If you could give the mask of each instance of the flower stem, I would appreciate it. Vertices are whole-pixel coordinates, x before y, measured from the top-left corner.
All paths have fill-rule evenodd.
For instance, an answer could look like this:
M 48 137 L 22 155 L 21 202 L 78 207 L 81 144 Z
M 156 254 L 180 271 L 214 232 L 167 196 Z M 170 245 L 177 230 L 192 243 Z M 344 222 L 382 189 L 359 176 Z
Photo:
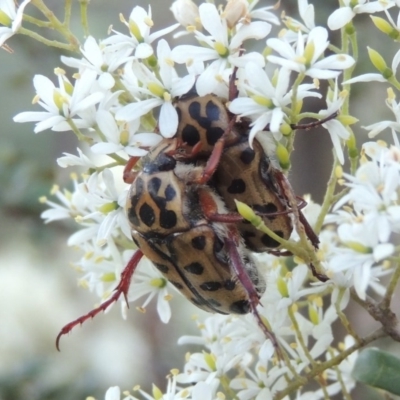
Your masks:
M 339 364 L 342 361 L 348 357 L 349 355 L 370 343 L 374 341 L 387 335 L 382 329 L 380 329 L 373 333 L 362 339 L 361 338 L 361 343 L 358 343 L 345 350 L 340 352 L 336 357 L 334 357 L 327 361 L 319 364 L 314 368 L 310 372 L 306 373 L 305 378 L 309 381 L 313 378 L 319 375 L 327 369 Z M 275 396 L 274 400 L 279 400 L 290 394 L 295 392 L 298 388 L 304 384 L 304 382 L 295 381 L 288 385 L 287 388 L 280 392 Z
M 89 0 L 79 0 L 80 4 L 81 22 L 84 32 L 85 37 L 87 37 L 90 35 L 89 30 L 89 26 L 88 22 L 87 13 L 88 8 Z
M 380 304 L 380 308 L 388 309 L 390 306 L 394 291 L 396 287 L 400 277 L 400 263 L 399 263 L 396 268 L 392 276 L 388 286 L 384 297 Z

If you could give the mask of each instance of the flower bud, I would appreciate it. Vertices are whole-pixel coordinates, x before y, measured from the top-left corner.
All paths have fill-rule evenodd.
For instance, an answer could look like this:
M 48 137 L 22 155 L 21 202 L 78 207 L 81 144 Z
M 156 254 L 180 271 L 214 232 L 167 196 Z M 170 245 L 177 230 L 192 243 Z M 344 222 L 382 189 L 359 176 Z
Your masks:
M 237 23 L 243 18 L 245 18 L 248 13 L 248 4 L 247 0 L 228 0 L 227 4 L 222 14 L 222 16 L 227 22 L 228 27 L 231 29 L 236 26 Z
M 280 165 L 283 170 L 288 170 L 290 167 L 290 159 L 289 154 L 286 148 L 282 144 L 278 143 L 276 150 L 276 155 Z
M 376 27 L 381 31 L 386 34 L 391 38 L 395 40 L 399 39 L 400 33 L 397 29 L 393 28 L 391 24 L 384 19 L 379 17 L 371 16 L 371 18 Z
M 368 46 L 368 51 L 370 59 L 372 63 L 375 67 L 382 75 L 385 79 L 387 79 L 393 76 L 393 72 L 387 65 L 383 57 L 376 51 L 369 47 Z
M 201 22 L 200 22 L 198 6 L 191 0 L 175 0 L 170 8 L 173 14 L 175 19 L 184 27 L 195 26 L 197 30 L 201 30 Z

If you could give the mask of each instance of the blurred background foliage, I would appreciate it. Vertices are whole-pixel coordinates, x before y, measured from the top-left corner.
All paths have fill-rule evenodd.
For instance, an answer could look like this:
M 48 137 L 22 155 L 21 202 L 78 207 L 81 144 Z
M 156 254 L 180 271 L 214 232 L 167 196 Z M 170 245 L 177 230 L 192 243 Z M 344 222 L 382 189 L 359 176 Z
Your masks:
M 69 171 L 58 168 L 55 160 L 64 152 L 76 153 L 77 142 L 71 132 L 43 132 L 37 135 L 33 134 L 33 124 L 13 124 L 12 117 L 22 111 L 39 110 L 29 103 L 34 95 L 32 80 L 34 74 L 42 74 L 54 79 L 53 68 L 60 66 L 60 52 L 42 45 L 28 38 L 16 36 L 7 41 L 13 53 L 0 50 L 0 264 L 0 400 L 80 400 L 92 395 L 100 400 L 109 386 L 118 385 L 123 389 L 130 389 L 137 384 L 150 391 L 152 382 L 164 389 L 166 376 L 172 367 L 181 368 L 187 348 L 174 346 L 181 333 L 198 333 L 190 317 L 194 314 L 206 316 L 186 302 L 175 299 L 172 305 L 174 311 L 171 322 L 166 326 L 160 322 L 151 303 L 145 316 L 131 307 L 127 321 L 122 320 L 118 305 L 105 316 L 100 316 L 61 340 L 61 354 L 56 351 L 54 342 L 59 329 L 66 323 L 91 309 L 98 298 L 76 287 L 78 276 L 68 265 L 80 256 L 65 244 L 74 227 L 59 223 L 44 225 L 39 216 L 44 207 L 37 201 L 40 196 L 47 195 L 55 182 L 62 187 L 69 186 Z M 298 134 L 290 179 L 298 195 L 310 193 L 316 201 L 321 201 L 331 162 L 331 144 L 326 132 L 314 130 Z M 95 0 L 89 6 L 90 28 L 92 35 L 99 39 L 106 37 L 108 27 L 112 24 L 116 30 L 125 31 L 119 20 L 119 12 L 128 19 L 131 9 L 138 4 L 147 8 L 149 1 Z M 368 110 L 387 113 L 382 104 L 374 104 L 374 99 L 385 99 L 384 85 L 370 85 L 367 93 L 360 93 L 353 115 L 363 117 L 363 124 L 373 123 L 375 115 Z M 163 0 L 151 0 L 156 31 L 172 23 L 172 15 L 167 11 L 171 2 Z M 336 1 L 330 0 L 318 5 L 317 23 L 324 25 Z M 59 18 L 63 18 L 63 0 L 50 0 L 46 2 Z M 281 8 L 294 17 L 297 12 L 297 1 L 281 0 Z M 77 3 L 72 24 L 83 43 Z M 360 329 L 372 329 L 365 321 L 370 318 L 360 315 Z M 375 43 L 368 44 L 380 51 L 378 34 Z M 364 71 L 373 69 L 365 58 Z M 365 46 L 360 45 L 360 56 L 365 57 Z M 270 1 L 260 0 L 259 6 L 270 5 Z M 357 24 L 361 38 L 363 25 Z

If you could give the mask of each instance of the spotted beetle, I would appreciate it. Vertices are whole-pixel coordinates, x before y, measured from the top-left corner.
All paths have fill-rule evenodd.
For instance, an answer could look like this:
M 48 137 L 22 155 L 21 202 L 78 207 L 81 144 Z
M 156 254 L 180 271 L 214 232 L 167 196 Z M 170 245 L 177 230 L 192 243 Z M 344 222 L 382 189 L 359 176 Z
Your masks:
M 243 126 L 237 123 L 232 124 L 235 118 L 229 115 L 224 101 L 216 96 L 210 95 L 201 97 L 194 95 L 178 100 L 175 104 L 179 117 L 177 137 L 182 145 L 179 158 L 184 160 L 185 154 L 189 160 L 202 160 L 207 163 L 202 172 L 195 180 L 201 183 L 209 182 L 221 196 L 230 211 L 236 210 L 234 199 L 244 202 L 255 210 L 265 214 L 264 223 L 275 233 L 284 239 L 288 239 L 292 231 L 292 221 L 288 213 L 288 204 L 272 172 L 273 167 L 269 159 L 266 155 L 266 150 L 258 139 L 254 139 L 252 149 L 249 144 L 247 133 Z M 247 247 L 253 252 L 264 252 L 279 247 L 279 243 L 246 222 L 240 222 L 238 227 Z
M 121 279 L 113 295 L 96 309 L 68 324 L 60 331 L 56 343 L 58 349 L 61 336 L 69 332 L 76 326 L 95 316 L 117 300 L 123 294 L 126 300 L 133 273 L 142 257 L 146 256 L 165 277 L 194 304 L 205 311 L 226 314 L 244 314 L 252 312 L 265 335 L 271 339 L 275 347 L 279 351 L 275 337 L 264 324 L 256 308 L 260 297 L 265 291 L 265 281 L 259 273 L 251 254 L 244 244 L 235 224 L 229 222 L 236 222 L 243 219 L 237 214 L 228 213 L 222 201 L 210 186 L 188 184 L 192 176 L 193 166 L 178 162 L 172 155 L 176 153 L 177 139 L 165 139 L 156 146 L 143 158 L 141 171 L 137 174 L 131 170 L 137 159 L 132 158 L 125 169 L 124 180 L 132 182 L 127 201 L 127 214 L 132 230 L 132 237 L 138 249 L 122 272 Z M 228 223 L 221 222 L 225 217 Z
M 192 93 L 176 101 L 175 106 L 178 112 L 179 122 L 177 133 L 178 145 L 178 158 L 182 161 L 199 162 L 203 167 L 193 179 L 192 183 L 203 184 L 207 183 L 216 189 L 231 213 L 236 210 L 235 199 L 248 204 L 254 211 L 263 213 L 263 222 L 278 236 L 284 239 L 289 239 L 293 228 L 292 217 L 295 224 L 303 229 L 314 247 L 318 248 L 319 240 L 301 211 L 297 199 L 285 175 L 277 168 L 273 166 L 267 155 L 268 150 L 262 140 L 255 138 L 251 148 L 248 142 L 249 121 L 237 121 L 235 116 L 229 114 L 224 100 L 212 94 L 201 97 Z M 247 222 L 240 221 L 237 228 L 245 241 L 246 246 L 252 251 L 257 252 L 269 251 L 278 254 L 275 250 L 280 244 Z M 322 281 L 326 281 L 328 277 L 317 272 L 311 263 L 312 274 Z

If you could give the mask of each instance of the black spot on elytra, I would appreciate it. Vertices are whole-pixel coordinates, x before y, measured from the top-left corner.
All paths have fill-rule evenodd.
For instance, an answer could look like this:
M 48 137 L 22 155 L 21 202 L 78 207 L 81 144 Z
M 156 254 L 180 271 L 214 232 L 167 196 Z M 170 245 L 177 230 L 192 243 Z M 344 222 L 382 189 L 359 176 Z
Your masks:
M 161 179 L 157 177 L 154 177 L 150 179 L 148 183 L 148 190 L 151 197 L 153 198 L 157 197 L 157 194 L 161 186 L 162 181 L 161 180 Z
M 222 284 L 219 282 L 211 281 L 209 282 L 205 282 L 200 285 L 200 288 L 205 291 L 216 291 L 222 288 Z
M 128 209 L 128 214 L 127 212 L 129 222 L 134 226 L 139 226 L 140 224 L 140 222 L 133 206 L 132 207 Z
M 229 291 L 230 291 L 234 290 L 236 286 L 236 282 L 232 280 L 228 280 L 224 282 L 224 288 Z
M 214 121 L 218 121 L 220 117 L 220 107 L 210 100 L 206 105 L 205 109 L 206 117 L 201 116 L 201 104 L 197 101 L 193 101 L 189 106 L 188 110 L 191 117 L 192 118 L 197 121 L 200 126 L 205 129 L 207 142 L 210 145 L 214 145 L 223 134 L 224 130 L 219 127 L 213 127 L 212 124 Z M 197 133 L 198 137 L 196 142 L 192 139 L 191 139 L 194 143 L 194 144 L 201 140 L 198 131 Z M 188 143 L 190 141 L 183 139 Z
M 175 212 L 171 210 L 167 210 L 164 209 L 160 210 L 160 226 L 165 229 L 170 229 L 174 227 L 176 225 L 177 221 L 177 217 Z
M 255 156 L 255 151 L 249 147 L 248 147 L 240 153 L 240 160 L 245 164 L 249 164 L 254 160 Z
M 224 131 L 222 128 L 218 127 L 209 127 L 208 129 L 207 127 L 206 133 L 207 143 L 210 145 L 215 145 L 215 144 L 218 140 L 223 135 Z
M 202 250 L 204 249 L 206 244 L 206 240 L 205 236 L 201 235 L 196 237 L 191 240 L 192 246 L 194 248 L 198 250 Z
M 162 273 L 167 274 L 169 270 L 169 267 L 166 265 L 158 263 L 153 262 L 154 266 Z
M 266 247 L 271 248 L 278 247 L 279 245 L 279 243 L 266 234 L 263 234 L 261 238 L 261 241 Z M 283 238 L 283 236 L 284 236 L 282 231 L 274 231 L 275 234 Z
M 165 197 L 166 201 L 170 201 L 174 199 L 176 195 L 176 192 L 172 185 L 168 184 L 165 190 Z
M 234 179 L 231 181 L 231 185 L 227 188 L 227 191 L 231 194 L 237 194 L 244 193 L 246 189 L 246 185 L 243 179 Z
M 183 128 L 182 133 L 182 141 L 185 143 L 190 146 L 194 146 L 196 144 L 200 141 L 200 135 L 198 130 L 192 125 L 188 124 Z
M 151 227 L 155 221 L 155 215 L 153 209 L 146 203 L 145 203 L 140 207 L 139 214 L 140 218 L 145 225 L 149 227 Z
M 240 300 L 231 304 L 230 309 L 231 313 L 238 314 L 247 314 L 250 310 L 250 306 L 248 301 L 246 300 Z
M 181 290 L 185 287 L 180 283 L 175 281 L 169 280 L 169 282 L 177 288 L 177 289 Z
M 278 210 L 275 204 L 271 203 L 266 203 L 268 204 L 260 205 L 252 205 L 252 208 L 257 212 L 262 214 L 266 214 L 264 216 L 270 218 L 268 219 L 273 219 L 277 217 L 275 216 L 273 216 L 269 217 L 268 214 L 276 213 Z
M 188 272 L 196 275 L 200 275 L 203 273 L 204 269 L 204 268 L 201 264 L 197 262 L 192 262 L 194 263 L 189 264 L 183 268 Z
M 207 119 L 210 121 L 218 121 L 220 117 L 220 107 L 217 105 L 211 100 L 207 102 L 206 107 L 206 111 Z
M 136 179 L 134 185 L 134 194 L 130 197 L 132 209 L 135 209 L 137 205 L 139 200 L 143 194 L 144 190 L 144 180 L 139 177 L 137 178 Z

